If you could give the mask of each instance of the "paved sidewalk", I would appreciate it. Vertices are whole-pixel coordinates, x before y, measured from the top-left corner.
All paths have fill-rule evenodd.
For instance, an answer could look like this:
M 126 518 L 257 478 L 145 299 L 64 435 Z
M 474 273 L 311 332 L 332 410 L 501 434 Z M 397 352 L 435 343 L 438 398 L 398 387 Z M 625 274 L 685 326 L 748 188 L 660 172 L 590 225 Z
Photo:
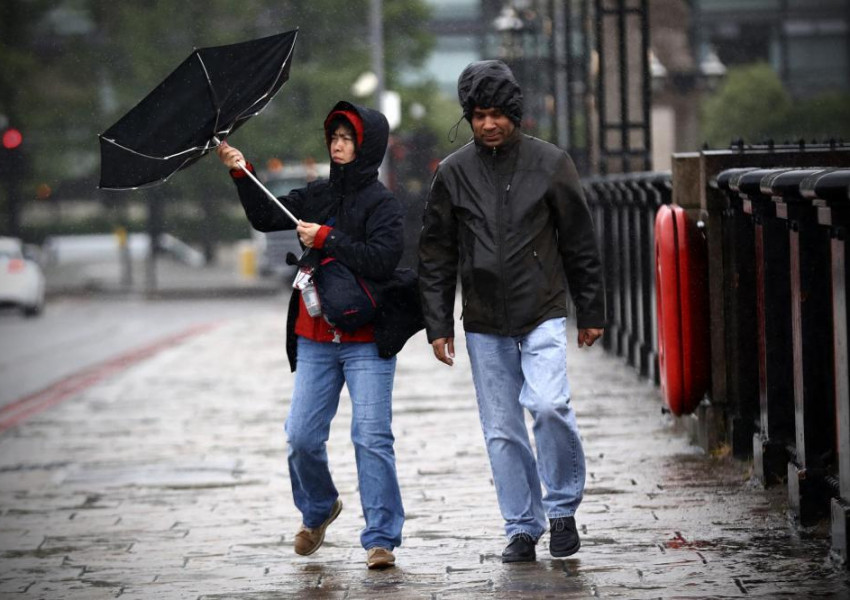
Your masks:
M 328 444 L 335 478 L 345 506 L 319 553 L 307 558 L 294 555 L 291 545 L 299 520 L 290 497 L 282 426 L 293 381 L 283 356 L 284 315 L 258 314 L 230 321 L 167 349 L 0 435 L 0 597 L 61 599 L 364 598 L 628 598 L 849 597 L 847 575 L 827 559 L 828 539 L 823 527 L 797 533 L 786 521 L 782 489 L 764 491 L 749 483 L 749 465 L 720 457 L 707 457 L 691 446 L 669 417 L 662 414 L 657 390 L 599 348 L 569 353 L 574 401 L 588 459 L 588 492 L 578 515 L 583 537 L 582 551 L 567 560 L 550 558 L 544 535 L 534 564 L 501 565 L 502 527 L 478 422 L 465 350 L 459 343 L 457 365 L 450 369 L 434 361 L 421 334 L 400 354 L 395 394 L 394 431 L 402 491 L 408 518 L 396 569 L 368 572 L 357 536 L 362 525 L 349 432 L 350 406 L 344 397 Z

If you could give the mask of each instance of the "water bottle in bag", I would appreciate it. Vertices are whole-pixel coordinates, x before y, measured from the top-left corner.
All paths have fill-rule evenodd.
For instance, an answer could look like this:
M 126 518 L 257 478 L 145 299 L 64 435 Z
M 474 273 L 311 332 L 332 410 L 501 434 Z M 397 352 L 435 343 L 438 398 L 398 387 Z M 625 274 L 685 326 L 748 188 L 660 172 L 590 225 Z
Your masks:
M 301 267 L 298 272 L 293 283 L 293 288 L 300 291 L 309 315 L 316 318 L 322 314 L 321 304 L 319 298 L 313 279 L 313 269 L 309 267 Z

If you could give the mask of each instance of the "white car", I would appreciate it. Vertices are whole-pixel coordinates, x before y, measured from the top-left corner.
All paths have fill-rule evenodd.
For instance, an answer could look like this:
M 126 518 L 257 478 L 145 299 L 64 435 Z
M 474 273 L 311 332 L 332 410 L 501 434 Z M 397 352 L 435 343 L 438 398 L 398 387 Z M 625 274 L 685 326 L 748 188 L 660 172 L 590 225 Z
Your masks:
M 43 310 L 45 294 L 45 278 L 41 268 L 38 263 L 25 257 L 23 251 L 23 245 L 20 239 L 9 237 L 0 237 L 0 306 L 15 306 L 20 308 L 26 316 L 36 316 Z

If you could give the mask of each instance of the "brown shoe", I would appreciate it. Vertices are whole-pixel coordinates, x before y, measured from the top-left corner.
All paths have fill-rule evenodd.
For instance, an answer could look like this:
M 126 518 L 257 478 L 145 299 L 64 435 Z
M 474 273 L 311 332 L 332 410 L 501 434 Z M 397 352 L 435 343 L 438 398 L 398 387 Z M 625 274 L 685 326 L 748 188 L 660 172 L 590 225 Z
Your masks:
M 302 524 L 300 529 L 295 537 L 294 545 L 294 549 L 297 554 L 305 556 L 310 555 L 317 551 L 324 541 L 325 530 L 337 517 L 340 513 L 342 508 L 342 502 L 338 497 L 331 509 L 330 515 L 319 527 L 311 529 Z
M 395 562 L 395 556 L 390 550 L 380 547 L 372 547 L 367 552 L 367 565 L 369 569 L 381 569 L 394 566 Z

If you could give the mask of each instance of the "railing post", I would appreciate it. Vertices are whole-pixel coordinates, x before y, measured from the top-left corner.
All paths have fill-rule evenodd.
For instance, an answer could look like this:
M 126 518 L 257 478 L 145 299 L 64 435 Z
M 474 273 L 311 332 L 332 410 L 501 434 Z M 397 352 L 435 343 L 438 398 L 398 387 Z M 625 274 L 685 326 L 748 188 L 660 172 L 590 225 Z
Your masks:
M 788 447 L 793 446 L 794 430 L 793 369 L 790 297 L 790 266 L 787 229 L 784 222 L 776 218 L 776 206 L 770 196 L 762 193 L 760 183 L 766 172 L 762 170 L 743 169 L 734 179 L 731 186 L 739 190 L 746 189 L 749 193 L 743 198 L 744 210 L 753 219 L 756 281 L 755 287 L 758 371 L 759 390 L 758 394 L 759 426 L 753 437 L 753 459 L 755 476 L 765 485 L 783 480 L 787 473 Z
M 848 318 L 847 283 L 850 271 L 846 255 L 846 239 L 850 218 L 850 168 L 823 173 L 809 178 L 801 182 L 800 189 L 802 196 L 812 199 L 817 211 L 817 222 L 828 230 L 830 237 L 830 272 L 833 328 L 832 333 L 836 441 L 837 457 L 837 495 L 831 499 L 831 553 L 850 567 L 850 481 L 850 381 L 847 376 L 850 363 L 848 356 Z
M 726 189 L 727 197 L 720 215 L 720 234 L 723 283 L 720 291 L 725 319 L 724 336 L 720 341 L 726 364 L 726 390 L 729 401 L 726 408 L 727 439 L 736 457 L 748 457 L 752 450 L 752 437 L 755 430 L 758 390 L 756 339 L 756 315 L 753 222 L 743 211 L 743 190 L 730 190 L 728 178 L 724 179 L 722 172 L 717 179 L 716 186 Z
M 829 240 L 817 223 L 817 212 L 811 201 L 801 196 L 799 186 L 805 178 L 820 173 L 822 169 L 799 169 L 779 173 L 762 181 L 762 189 L 775 197 L 777 217 L 787 220 L 790 254 L 791 300 L 795 417 L 795 453 L 788 465 L 788 491 L 791 510 L 802 525 L 808 525 L 825 514 L 829 506 L 823 486 L 834 445 L 835 419 L 832 338 L 833 329 L 830 282 Z
M 617 356 L 621 355 L 621 341 L 623 333 L 622 310 L 622 288 L 621 284 L 622 272 L 622 240 L 620 236 L 619 217 L 620 210 L 618 194 L 615 185 L 609 181 L 602 182 L 600 187 L 604 196 L 606 209 L 605 222 L 607 252 L 605 257 L 606 263 L 606 281 L 608 296 L 610 300 L 608 305 L 609 321 L 609 329 L 606 336 L 610 338 L 611 350 Z
M 620 319 L 622 326 L 619 344 L 620 354 L 631 367 L 635 365 L 633 350 L 635 342 L 635 322 L 634 318 L 636 273 L 635 272 L 635 254 L 637 250 L 632 214 L 635 209 L 634 197 L 628 184 L 628 176 L 620 175 L 615 185 L 619 209 L 618 219 L 621 245 L 620 249 L 621 271 L 620 289 L 621 293 Z
M 646 185 L 646 181 L 644 177 L 630 181 L 630 186 L 635 207 L 633 214 L 632 228 L 636 241 L 635 268 L 635 287 L 633 315 L 635 339 L 632 351 L 636 368 L 642 377 L 649 377 L 650 341 L 654 333 L 649 320 L 650 296 L 653 292 L 650 274 L 654 271 L 652 238 L 647 225 L 655 214 Z
M 660 207 L 671 202 L 672 188 L 670 178 L 666 176 L 656 175 L 645 181 L 647 192 L 647 205 L 644 236 L 647 241 L 645 270 L 644 275 L 647 281 L 646 295 L 644 307 L 646 328 L 645 335 L 647 350 L 647 377 L 656 384 L 660 384 L 660 376 L 658 360 L 659 349 L 657 332 L 658 328 L 657 318 L 655 262 L 654 252 L 655 244 L 655 217 Z
M 603 347 L 606 351 L 616 353 L 616 341 L 619 335 L 617 292 L 618 273 L 619 269 L 617 244 L 618 240 L 615 229 L 614 209 L 610 183 L 601 179 L 596 179 L 588 182 L 585 187 L 588 191 L 588 198 L 595 210 L 595 223 L 602 259 L 606 291 L 606 305 L 608 321 L 605 334 L 602 338 Z

